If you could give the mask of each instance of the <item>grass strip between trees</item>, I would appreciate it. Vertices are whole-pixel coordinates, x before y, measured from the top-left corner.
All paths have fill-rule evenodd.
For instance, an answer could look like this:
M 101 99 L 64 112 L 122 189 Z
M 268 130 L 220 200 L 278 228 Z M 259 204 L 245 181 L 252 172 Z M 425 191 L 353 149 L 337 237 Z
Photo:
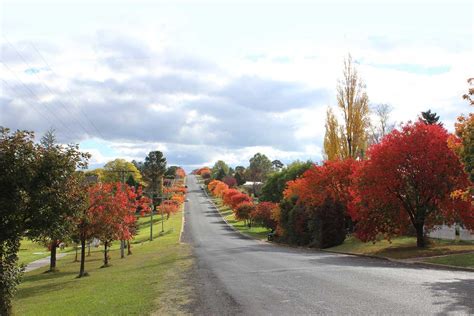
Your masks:
M 425 262 L 446 265 L 462 267 L 474 269 L 474 251 L 473 253 L 455 254 L 441 257 L 426 259 Z
M 240 232 L 250 236 L 257 239 L 262 239 L 266 240 L 268 234 L 271 230 L 267 228 L 257 225 L 253 225 L 249 228 L 244 222 L 245 221 L 240 221 L 236 219 L 233 212 L 230 208 L 223 204 L 221 198 L 211 197 L 219 212 L 226 220 L 227 222 Z
M 26 274 L 14 300 L 14 311 L 16 315 L 126 315 L 149 314 L 159 311 L 166 311 L 173 314 L 183 312 L 191 300 L 191 288 L 182 282 L 183 277 L 191 268 L 193 261 L 189 245 L 179 243 L 179 238 L 182 220 L 182 210 L 174 215 L 164 222 L 164 233 L 161 233 L 160 216 L 154 216 L 154 240 L 149 243 L 149 217 L 140 219 L 140 232 L 134 241 L 132 249 L 133 254 L 121 260 L 118 246 L 119 242 L 115 242 L 110 252 L 112 266 L 101 269 L 103 256 L 101 248 L 94 249 L 86 260 L 86 270 L 90 276 L 80 279 L 76 279 L 79 269 L 79 262 L 73 262 L 74 254 L 66 256 L 58 261 L 58 273 L 44 273 L 47 267 L 36 270 Z
M 367 243 L 360 241 L 353 237 L 348 237 L 342 245 L 326 249 L 331 251 L 349 253 L 369 255 L 384 257 L 392 259 L 406 259 L 424 257 L 429 257 L 456 254 L 470 252 L 474 252 L 474 243 L 470 242 L 460 242 L 444 240 L 430 239 L 426 248 L 416 248 L 416 237 L 397 237 L 392 239 L 391 243 L 386 240 L 380 240 L 375 243 L 367 242 Z

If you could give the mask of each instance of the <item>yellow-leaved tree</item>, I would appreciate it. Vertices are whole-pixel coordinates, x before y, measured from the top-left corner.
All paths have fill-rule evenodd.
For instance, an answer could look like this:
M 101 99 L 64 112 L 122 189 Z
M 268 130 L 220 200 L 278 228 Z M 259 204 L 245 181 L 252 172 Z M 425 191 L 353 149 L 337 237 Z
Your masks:
M 324 145 L 325 155 L 329 160 L 350 158 L 363 159 L 367 148 L 368 130 L 370 119 L 369 102 L 364 83 L 359 76 L 350 54 L 349 54 L 344 61 L 343 78 L 338 81 L 337 90 L 337 104 L 342 114 L 343 121 L 343 125 L 336 128 L 337 120 L 332 111 L 328 111 L 327 117 L 325 141 Z M 337 137 L 333 136 L 339 131 Z

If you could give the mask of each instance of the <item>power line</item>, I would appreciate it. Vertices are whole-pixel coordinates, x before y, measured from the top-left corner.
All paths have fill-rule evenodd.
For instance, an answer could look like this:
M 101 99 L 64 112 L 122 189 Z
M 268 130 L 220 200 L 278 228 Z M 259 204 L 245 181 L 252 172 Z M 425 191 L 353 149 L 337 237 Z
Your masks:
M 34 69 L 31 66 L 24 57 L 15 47 L 5 36 L 3 36 L 9 45 L 13 48 L 16 53 L 30 69 Z M 35 71 L 33 73 L 39 81 L 43 87 L 44 87 L 54 96 L 55 94 L 43 81 L 38 75 Z M 56 102 L 59 103 L 65 112 L 68 113 L 67 106 L 59 99 L 57 99 Z M 90 134 L 90 133 L 82 124 L 79 120 L 76 120 L 76 123 L 83 129 L 86 134 Z
M 74 138 L 73 136 L 74 132 L 57 116 L 55 112 L 50 109 L 49 108 L 46 104 L 43 104 L 45 109 L 64 127 L 67 132 L 68 133 L 66 133 L 69 137 Z M 39 101 L 40 101 L 40 98 L 15 74 L 7 64 L 2 61 L 0 61 L 8 71 L 12 73 L 13 75 L 31 95 Z
M 69 90 L 70 89 L 65 88 L 66 93 L 68 94 L 70 98 L 74 100 L 76 104 L 76 106 L 85 118 L 90 125 L 94 128 L 102 139 L 105 139 L 101 132 L 93 122 L 88 116 L 82 109 L 79 104 L 79 102 L 76 97 L 71 94 Z M 30 42 L 30 44 L 40 57 L 44 63 L 49 69 L 52 73 L 58 77 L 60 76 L 57 74 L 46 60 L 44 57 L 32 42 Z
M 40 115 L 45 119 L 51 123 L 53 126 L 54 124 L 49 117 L 48 117 L 43 113 L 41 112 L 33 106 L 27 101 L 25 99 L 21 98 L 21 99 L 31 107 Z M 10 86 L 10 85 L 6 80 L 2 79 L 1 80 L 3 81 L 4 85 L 6 85 L 10 90 L 14 90 L 12 86 Z
M 24 102 L 28 105 L 36 112 L 52 125 L 49 126 L 53 129 L 55 129 L 55 124 L 51 119 L 51 118 L 41 111 L 39 111 L 37 107 L 32 104 L 31 102 L 26 100 L 25 98 L 19 97 Z M 74 137 L 69 131 L 64 130 L 63 133 L 63 134 L 71 139 L 75 138 Z M 6 86 L 11 90 L 15 90 L 6 80 L 2 79 L 1 79 Z

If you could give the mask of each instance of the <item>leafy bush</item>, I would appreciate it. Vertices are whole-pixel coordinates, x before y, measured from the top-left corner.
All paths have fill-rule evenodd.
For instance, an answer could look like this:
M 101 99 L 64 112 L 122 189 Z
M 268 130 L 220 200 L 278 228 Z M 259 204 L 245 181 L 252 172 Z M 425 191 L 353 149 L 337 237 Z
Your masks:
M 237 207 L 233 210 L 236 219 L 246 221 L 250 220 L 250 214 L 255 210 L 255 206 L 253 203 L 245 201 L 237 205 Z
M 272 230 L 273 231 L 276 229 L 277 223 L 274 218 L 273 214 L 275 213 L 275 209 L 279 207 L 277 203 L 267 202 L 260 202 L 256 207 L 254 211 L 250 214 L 252 221 Z

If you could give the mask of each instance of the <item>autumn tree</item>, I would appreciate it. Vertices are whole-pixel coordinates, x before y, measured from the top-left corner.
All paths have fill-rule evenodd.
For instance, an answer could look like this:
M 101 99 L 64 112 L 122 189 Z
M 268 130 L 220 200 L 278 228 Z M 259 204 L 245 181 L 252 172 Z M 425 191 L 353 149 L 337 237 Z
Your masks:
M 324 145 L 324 151 L 323 155 L 325 160 L 334 160 L 341 159 L 342 154 L 341 149 L 342 151 L 340 132 L 341 130 L 337 120 L 331 108 L 328 108 L 326 114 L 325 133 L 323 147 Z
M 26 233 L 31 239 L 40 241 L 49 244 L 50 250 L 50 266 L 49 271 L 56 271 L 56 249 L 60 241 L 68 238 L 73 229 L 73 223 L 71 220 L 77 211 L 74 201 L 74 191 L 79 189 L 76 177 L 76 169 L 85 168 L 87 165 L 88 154 L 84 154 L 79 151 L 77 145 L 61 146 L 56 143 L 53 131 L 48 131 L 42 139 L 37 149 L 37 163 L 35 175 L 32 181 L 34 189 L 30 194 L 30 201 L 31 207 L 34 211 L 34 216 L 32 220 L 34 224 Z
M 236 187 L 237 185 L 237 181 L 234 177 L 230 176 L 227 176 L 223 177 L 222 181 L 228 185 L 230 187 Z
M 175 200 L 164 200 L 160 205 L 158 210 L 167 216 L 167 219 L 169 219 L 170 215 L 177 213 L 179 209 L 179 202 Z
M 223 203 L 228 206 L 231 207 L 232 207 L 232 198 L 233 196 L 241 194 L 241 192 L 235 189 L 229 189 L 225 191 L 224 190 L 223 197 Z
M 252 201 L 251 197 L 244 193 L 238 193 L 240 194 L 233 195 L 230 200 L 231 200 L 231 202 L 230 204 L 232 208 L 233 209 L 237 208 L 238 205 L 245 202 L 252 202 Z
M 474 183 L 474 114 L 470 112 L 468 116 L 464 115 L 459 116 L 455 126 L 455 133 L 449 138 L 449 145 L 457 154 L 463 164 L 465 170 L 469 177 L 471 184 L 469 190 L 453 192 L 453 195 L 466 199 L 474 191 L 472 183 Z M 470 105 L 474 105 L 474 102 L 471 96 L 474 95 L 474 88 L 470 88 L 468 93 L 463 96 L 463 98 L 469 101 Z M 474 84 L 474 77 L 467 81 L 472 84 Z
M 339 127 L 339 136 L 336 138 L 337 129 L 337 122 L 332 114 L 328 112 L 325 142 L 325 154 L 329 160 L 331 157 L 335 158 L 339 156 L 343 159 L 348 158 L 364 158 L 367 145 L 368 136 L 367 131 L 369 124 L 369 103 L 367 94 L 365 90 L 365 85 L 360 78 L 357 70 L 353 63 L 351 55 L 349 55 L 344 61 L 343 78 L 338 81 L 337 90 L 337 104 L 342 113 L 344 124 Z
M 357 235 L 363 240 L 376 240 L 378 234 L 384 234 L 388 239 L 392 236 L 402 234 L 411 223 L 416 231 L 418 247 L 425 247 L 424 234 L 435 225 L 450 224 L 460 221 L 468 228 L 474 228 L 474 218 L 471 206 L 469 202 L 451 198 L 451 192 L 465 188 L 470 184 L 459 160 L 447 144 L 448 134 L 444 128 L 438 125 L 431 125 L 420 121 L 404 125 L 401 130 L 395 130 L 384 138 L 382 142 L 371 147 L 368 154 L 369 158 L 356 173 L 354 177 L 355 181 L 354 190 L 356 198 L 354 202 L 358 209 L 353 214 L 358 223 L 356 229 Z
M 467 93 L 463 95 L 463 98 L 467 100 L 470 104 L 470 105 L 474 105 L 474 78 L 470 78 L 467 80 L 469 85 L 470 85 Z
M 99 189 L 100 194 L 95 197 L 99 199 L 96 207 L 91 208 L 91 222 L 94 227 L 95 235 L 104 245 L 104 267 L 108 266 L 109 260 L 108 251 L 111 244 L 114 240 L 126 240 L 132 237 L 131 228 L 136 219 L 135 214 L 137 207 L 137 202 L 135 190 L 121 183 L 117 183 L 111 184 L 107 183 L 101 185 Z
M 248 226 L 249 227 L 251 227 L 251 213 L 255 211 L 255 206 L 252 202 L 248 201 L 244 201 L 240 203 L 233 209 L 233 210 L 235 218 L 240 221 L 244 221 L 244 224 Z
M 352 159 L 327 161 L 321 166 L 315 165 L 304 173 L 302 177 L 288 183 L 284 192 L 285 200 L 282 204 L 281 217 L 287 220 L 286 228 L 300 227 L 289 232 L 287 237 L 299 243 L 307 242 L 316 247 L 324 248 L 338 245 L 344 241 L 347 228 L 351 228 L 351 212 L 350 207 L 352 203 L 351 187 L 352 183 L 352 176 L 358 162 Z M 306 221 L 306 228 L 300 223 L 292 223 L 293 220 L 302 220 Z M 287 212 L 292 213 L 296 216 L 287 216 Z M 301 234 L 301 235 L 291 236 L 291 234 Z
M 276 229 L 277 223 L 273 216 L 279 207 L 278 203 L 268 202 L 261 202 L 256 205 L 255 209 L 251 212 L 250 216 L 253 222 L 257 223 L 264 227 L 268 228 L 272 230 L 272 233 Z

